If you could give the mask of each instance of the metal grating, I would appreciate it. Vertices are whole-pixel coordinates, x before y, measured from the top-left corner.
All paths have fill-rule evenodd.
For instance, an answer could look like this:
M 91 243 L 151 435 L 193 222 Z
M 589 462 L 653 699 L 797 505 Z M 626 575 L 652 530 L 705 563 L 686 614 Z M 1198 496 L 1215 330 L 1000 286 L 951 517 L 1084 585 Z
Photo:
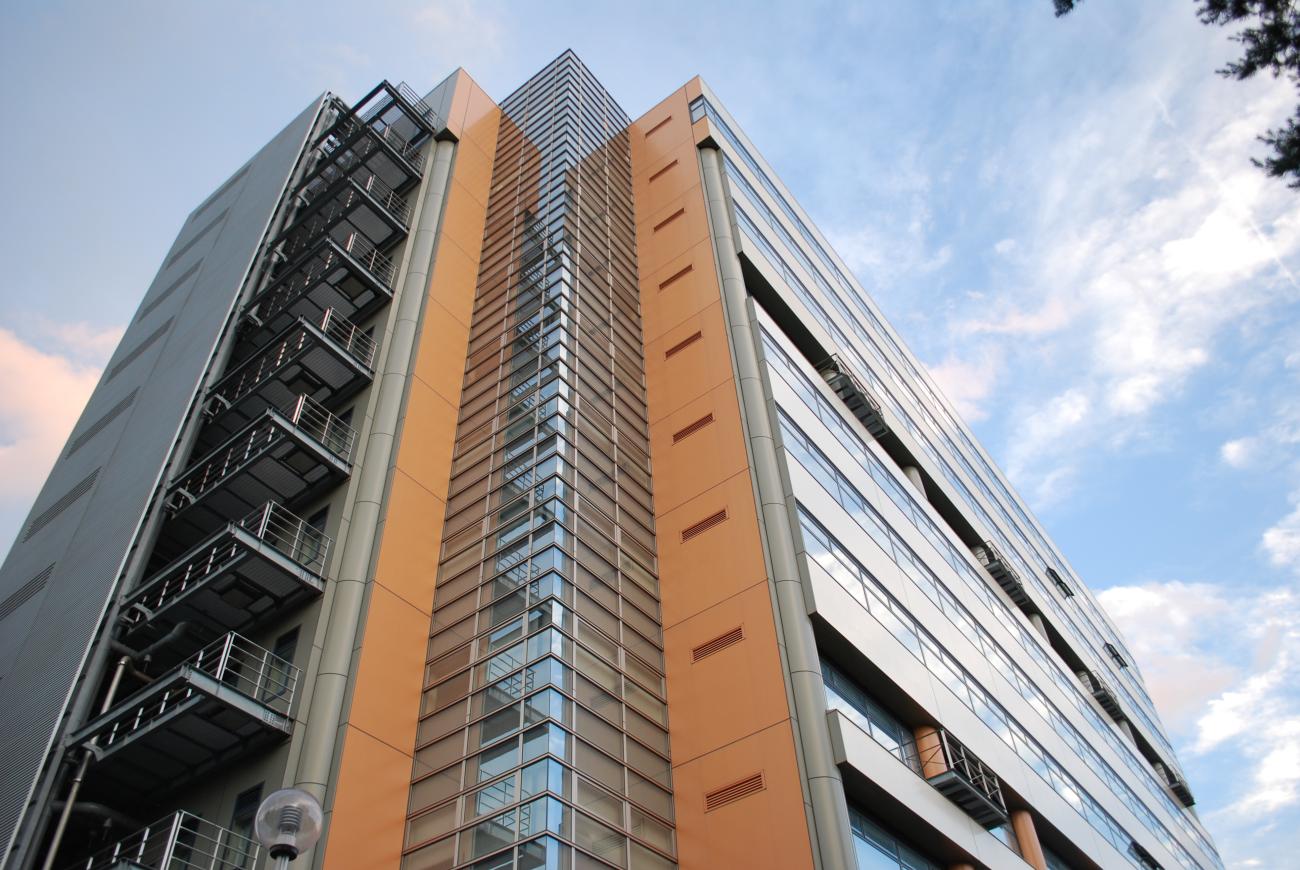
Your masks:
M 765 789 L 765 778 L 761 771 L 746 778 L 708 793 L 705 796 L 705 811 L 710 812 L 759 792 Z
M 705 658 L 719 652 L 744 640 L 745 636 L 743 626 L 738 626 L 692 649 L 692 662 L 696 663 Z
M 27 541 L 52 522 L 68 508 L 83 496 L 89 492 L 94 485 L 101 468 L 96 468 L 61 497 L 34 518 L 29 525 L 22 540 Z
M 4 620 L 43 589 L 52 573 L 56 563 L 52 563 L 25 583 L 13 593 L 0 602 L 0 621 Z
M 175 318 L 169 318 L 110 369 L 105 379 L 105 383 L 112 380 L 164 336 L 171 326 Z
M 713 414 L 710 413 L 695 421 L 673 434 L 673 443 L 675 444 L 706 427 L 713 423 L 715 418 Z
M 682 543 L 684 543 L 704 532 L 720 524 L 728 519 L 728 514 L 726 508 L 682 530 L 680 534 Z
M 137 387 L 88 427 L 72 441 L 64 457 L 70 457 L 75 453 L 131 406 L 139 392 Z

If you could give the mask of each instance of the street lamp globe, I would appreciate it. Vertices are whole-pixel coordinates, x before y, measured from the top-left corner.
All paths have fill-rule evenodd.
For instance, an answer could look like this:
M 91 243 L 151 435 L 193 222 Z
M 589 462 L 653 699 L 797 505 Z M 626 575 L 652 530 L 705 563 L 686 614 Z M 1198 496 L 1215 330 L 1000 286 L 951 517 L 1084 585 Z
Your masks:
M 260 805 L 255 818 L 254 829 L 257 840 L 268 849 L 270 856 L 277 859 L 277 867 L 285 867 L 302 852 L 311 848 L 318 840 L 322 832 L 323 816 L 319 802 L 309 793 L 297 788 L 287 788 L 278 790 L 267 796 Z

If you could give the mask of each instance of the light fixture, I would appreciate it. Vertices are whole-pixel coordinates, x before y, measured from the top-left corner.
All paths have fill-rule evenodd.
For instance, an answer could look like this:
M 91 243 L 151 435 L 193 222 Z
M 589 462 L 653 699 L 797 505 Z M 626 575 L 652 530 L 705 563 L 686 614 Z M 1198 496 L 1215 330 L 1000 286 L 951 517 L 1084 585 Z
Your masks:
M 309 793 L 297 788 L 279 789 L 268 796 L 260 804 L 255 818 L 254 829 L 256 838 L 276 861 L 276 870 L 287 870 L 289 863 L 316 844 L 322 832 L 323 815 L 319 802 Z

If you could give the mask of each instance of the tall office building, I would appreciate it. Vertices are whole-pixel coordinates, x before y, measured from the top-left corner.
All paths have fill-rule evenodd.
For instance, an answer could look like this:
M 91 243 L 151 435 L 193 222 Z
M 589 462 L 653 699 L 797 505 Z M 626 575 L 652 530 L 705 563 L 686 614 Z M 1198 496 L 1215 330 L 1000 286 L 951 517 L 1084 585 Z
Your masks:
M 324 94 L 190 214 L 0 571 L 0 838 L 6 868 L 249 868 L 269 865 L 252 834 L 261 798 L 284 785 L 309 790 L 325 807 L 325 837 L 295 865 L 322 868 L 993 868 L 1222 868 L 1140 677 L 1113 625 L 859 285 L 709 89 L 696 78 L 633 122 L 572 52 L 563 54 L 498 105 L 459 70 L 425 96 L 385 81 L 355 104 Z

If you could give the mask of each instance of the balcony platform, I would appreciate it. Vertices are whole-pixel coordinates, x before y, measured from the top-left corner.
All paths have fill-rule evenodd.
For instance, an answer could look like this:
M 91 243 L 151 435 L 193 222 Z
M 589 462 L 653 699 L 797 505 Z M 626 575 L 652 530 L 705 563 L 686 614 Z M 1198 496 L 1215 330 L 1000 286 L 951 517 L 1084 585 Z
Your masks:
M 184 621 L 207 640 L 231 632 L 245 632 L 269 618 L 280 615 L 324 591 L 324 573 L 331 542 L 323 533 L 272 502 L 237 522 L 232 522 L 147 580 L 123 602 L 119 639 L 136 648 L 149 644 Z
M 350 474 L 355 434 L 351 428 L 310 399 L 302 396 L 286 409 L 269 409 L 218 447 L 192 462 L 170 485 L 166 502 L 173 515 L 163 532 L 168 542 L 189 548 L 199 539 L 225 526 L 232 517 L 243 517 L 269 501 L 291 504 L 338 483 Z
M 985 541 L 982 545 L 982 554 L 977 550 L 976 555 L 987 571 L 1013 602 L 1023 611 L 1030 613 L 1037 611 L 1018 573 L 991 541 Z
M 1107 714 L 1117 721 L 1121 721 L 1125 719 L 1122 708 L 1119 703 L 1117 694 L 1107 682 L 1090 671 L 1083 671 L 1078 675 L 1084 686 Z
M 263 345 L 274 335 L 290 327 L 299 317 L 318 322 L 329 309 L 355 322 L 361 321 L 392 300 L 396 278 L 396 267 L 390 258 L 376 248 L 371 240 L 356 231 L 337 237 L 322 233 L 297 259 L 279 269 L 274 280 L 250 300 L 244 311 L 241 340 Z
M 188 868 L 202 868 L 214 870 L 240 870 L 257 867 L 261 850 L 258 843 L 187 812 L 182 811 L 159 820 L 96 852 L 88 858 L 69 866 L 67 870 L 184 870 Z
M 286 738 L 292 730 L 291 714 L 299 676 L 297 667 L 232 632 L 203 649 L 71 735 L 71 744 L 84 746 L 95 758 L 87 778 L 93 778 L 95 792 L 133 798 L 147 796 L 152 800 L 241 755 L 257 752 Z
M 293 259 L 309 248 L 321 234 L 335 235 L 336 228 L 362 233 L 380 250 L 388 250 L 407 233 L 412 212 L 403 198 L 376 175 L 365 170 L 346 174 L 335 171 L 327 171 L 306 184 L 296 193 L 302 204 L 292 221 L 269 246 L 288 259 Z
M 870 394 L 851 368 L 837 355 L 833 355 L 818 366 L 819 371 L 826 382 L 854 415 L 864 426 L 873 438 L 879 439 L 885 436 L 889 431 L 879 404 Z
M 351 395 L 372 381 L 376 344 L 351 322 L 330 309 L 315 322 L 303 317 L 264 345 L 251 351 L 242 361 L 229 368 L 226 375 L 209 390 L 206 410 L 211 420 L 200 435 L 208 447 L 227 438 L 269 409 L 289 406 L 301 394 L 318 403 L 334 402 Z
M 936 729 L 934 743 L 927 747 L 917 746 L 926 781 L 984 828 L 993 828 L 1009 823 L 1009 816 L 1001 790 L 1000 780 L 983 762 L 943 729 Z

